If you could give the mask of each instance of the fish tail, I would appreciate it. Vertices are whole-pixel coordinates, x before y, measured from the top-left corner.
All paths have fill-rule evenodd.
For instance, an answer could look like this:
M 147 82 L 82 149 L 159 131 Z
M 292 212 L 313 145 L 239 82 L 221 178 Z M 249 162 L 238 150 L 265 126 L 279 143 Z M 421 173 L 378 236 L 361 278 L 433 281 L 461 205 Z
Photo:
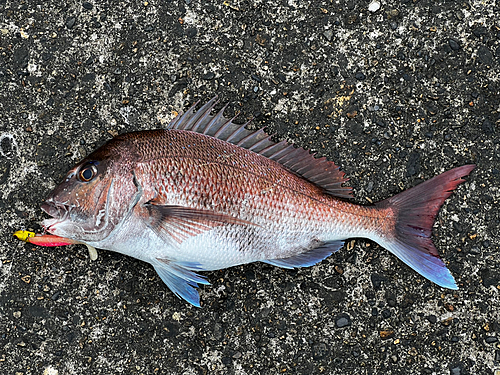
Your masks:
M 376 241 L 395 255 L 413 269 L 431 281 L 443 287 L 450 289 L 458 289 L 455 280 L 440 257 L 430 237 L 435 219 L 442 204 L 458 185 L 466 180 L 461 179 L 466 176 L 474 169 L 476 165 L 466 165 L 452 169 L 412 188 L 376 204 L 378 209 L 392 211 L 392 229 L 378 237 Z

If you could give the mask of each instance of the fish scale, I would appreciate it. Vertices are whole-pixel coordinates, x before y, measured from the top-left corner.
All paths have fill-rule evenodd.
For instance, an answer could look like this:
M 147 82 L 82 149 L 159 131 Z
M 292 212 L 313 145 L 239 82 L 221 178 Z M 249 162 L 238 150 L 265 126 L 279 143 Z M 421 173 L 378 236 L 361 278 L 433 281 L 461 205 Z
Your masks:
M 140 164 L 138 178 L 140 182 L 144 181 L 143 189 L 152 191 L 159 186 L 159 180 L 147 178 L 158 175 L 182 177 L 164 178 L 160 180 L 161 202 L 203 209 L 217 209 L 224 213 L 237 215 L 246 220 L 252 218 L 255 224 L 265 227 L 269 227 L 276 222 L 283 223 L 289 220 L 289 232 L 303 232 L 306 228 L 310 231 L 331 235 L 337 232 L 340 237 L 347 235 L 344 227 L 355 228 L 359 226 L 361 221 L 366 215 L 355 215 L 350 218 L 348 208 L 357 206 L 346 205 L 332 197 L 324 194 L 321 189 L 283 169 L 279 164 L 267 159 L 259 158 L 254 162 L 247 159 L 256 155 L 250 152 L 241 153 L 234 145 L 219 142 L 215 139 L 207 137 L 203 145 L 216 152 L 212 155 L 205 155 L 204 150 L 193 147 L 184 153 L 174 150 L 173 155 L 166 157 L 160 155 L 155 161 L 148 155 L 148 150 L 141 151 L 149 162 Z M 162 134 L 166 143 L 181 138 L 173 130 Z M 204 136 L 199 134 L 187 134 L 183 142 L 195 142 L 195 138 Z M 234 155 L 231 163 L 218 157 L 222 154 Z M 149 151 L 153 156 L 157 149 L 153 146 Z M 346 225 L 339 225 L 338 217 Z M 199 176 L 204 176 L 203 180 L 199 182 Z
M 185 134 L 187 139 L 181 139 L 177 134 L 172 136 L 173 131 L 168 131 L 160 135 L 166 144 L 178 140 L 182 142 L 193 142 L 194 146 L 182 153 L 174 149 L 170 155 L 164 157 L 161 153 L 157 153 L 158 147 L 145 148 L 141 153 L 148 162 L 140 163 L 141 179 L 149 183 L 151 190 L 161 182 L 160 187 L 168 194 L 176 194 L 183 199 L 196 201 L 195 196 L 210 196 L 211 203 L 199 201 L 200 206 L 218 206 L 221 202 L 213 202 L 213 194 L 220 193 L 215 197 L 223 197 L 227 200 L 231 199 L 230 205 L 235 208 L 241 208 L 241 197 L 247 195 L 253 197 L 253 202 L 264 197 L 265 207 L 282 206 L 288 202 L 291 207 L 301 211 L 301 217 L 305 219 L 307 214 L 312 221 L 318 221 L 317 212 L 313 213 L 309 209 L 316 205 L 325 205 L 329 207 L 339 202 L 324 194 L 321 189 L 289 172 L 275 162 L 243 149 L 239 149 L 228 143 L 224 143 L 212 138 L 207 138 L 203 143 L 203 147 L 216 151 L 211 154 L 201 147 L 197 150 L 194 139 L 203 136 L 199 134 Z M 233 164 L 228 162 L 219 155 L 232 155 Z M 200 176 L 204 176 L 204 180 L 199 181 Z M 180 178 L 173 177 L 177 172 Z M 211 186 L 215 191 L 210 191 Z M 155 159 L 150 155 L 156 155 Z M 157 176 L 163 176 L 161 180 Z
M 371 206 L 362 206 L 350 203 L 351 188 L 343 185 L 347 180 L 335 164 L 285 142 L 273 142 L 263 130 L 251 131 L 223 116 L 223 111 L 210 115 L 217 102 L 214 98 L 197 111 L 192 107 L 184 114 L 175 118 L 166 129 L 128 133 L 116 137 L 95 151 L 69 171 L 66 180 L 51 193 L 42 207 L 52 218 L 43 222 L 44 227 L 51 234 L 68 239 L 67 243 L 80 243 L 129 255 L 152 264 L 161 278 L 176 295 L 196 306 L 201 306 L 196 286 L 209 283 L 195 272 L 213 270 L 259 261 L 285 268 L 305 267 L 314 265 L 341 248 L 345 240 L 355 237 L 363 237 L 377 242 L 425 277 L 443 287 L 457 289 L 456 284 L 430 239 L 433 223 L 442 203 L 473 169 L 475 165 L 467 165 L 453 169 L 397 195 Z

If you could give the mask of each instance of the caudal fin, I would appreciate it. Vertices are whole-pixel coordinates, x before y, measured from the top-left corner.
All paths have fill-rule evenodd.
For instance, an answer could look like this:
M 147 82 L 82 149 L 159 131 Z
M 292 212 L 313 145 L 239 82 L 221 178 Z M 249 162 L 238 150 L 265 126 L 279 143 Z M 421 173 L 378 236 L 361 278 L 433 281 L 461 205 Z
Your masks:
M 405 263 L 426 278 L 443 287 L 451 289 L 458 289 L 453 277 L 441 259 L 430 237 L 434 221 L 440 208 L 445 200 L 459 184 L 465 181 L 461 178 L 466 176 L 474 169 L 476 165 L 465 165 L 448 171 L 397 195 L 376 204 L 378 208 L 389 208 L 393 210 L 396 221 L 395 228 L 392 234 L 377 242 L 394 254 Z

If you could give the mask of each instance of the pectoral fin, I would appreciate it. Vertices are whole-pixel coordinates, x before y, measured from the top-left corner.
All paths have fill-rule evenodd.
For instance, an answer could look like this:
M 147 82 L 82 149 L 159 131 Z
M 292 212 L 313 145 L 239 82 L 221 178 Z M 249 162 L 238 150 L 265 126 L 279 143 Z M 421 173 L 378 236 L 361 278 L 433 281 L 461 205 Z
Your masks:
M 177 245 L 181 243 L 190 236 L 194 236 L 218 226 L 226 224 L 251 225 L 256 225 L 248 221 L 239 219 L 230 215 L 219 213 L 213 211 L 180 206 L 168 205 L 157 205 L 151 202 L 144 205 L 148 212 L 148 220 L 147 224 L 153 231 L 172 245 Z
M 210 283 L 203 277 L 193 272 L 193 269 L 202 269 L 193 263 L 188 264 L 171 261 L 167 259 L 157 259 L 153 266 L 156 271 L 165 284 L 169 287 L 176 296 L 185 300 L 196 307 L 200 307 L 200 301 L 198 292 L 195 288 L 199 286 L 198 284 L 209 285 Z

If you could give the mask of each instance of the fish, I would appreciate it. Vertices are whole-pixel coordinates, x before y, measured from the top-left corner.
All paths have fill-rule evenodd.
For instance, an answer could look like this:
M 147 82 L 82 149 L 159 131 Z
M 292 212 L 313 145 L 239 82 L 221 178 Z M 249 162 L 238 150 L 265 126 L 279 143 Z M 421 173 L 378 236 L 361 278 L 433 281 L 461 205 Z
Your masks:
M 287 269 L 314 266 L 343 247 L 345 241 L 352 238 L 363 238 L 373 241 L 389 251 L 422 276 L 444 288 L 457 289 L 457 285 L 431 240 L 432 227 L 442 204 L 474 168 L 474 164 L 463 165 L 447 171 L 394 196 L 371 205 L 360 205 L 349 202 L 353 188 L 346 186 L 347 178 L 335 163 L 285 141 L 274 142 L 264 129 L 247 130 L 248 123 L 240 124 L 224 116 L 225 106 L 218 112 L 213 109 L 219 102 L 215 96 L 197 111 L 197 103 L 184 113 L 175 117 L 165 129 L 138 131 L 118 135 L 90 154 L 70 169 L 65 178 L 49 195 L 40 208 L 51 217 L 42 221 L 43 230 L 57 237 L 59 242 L 81 243 L 93 248 L 108 250 L 130 256 L 151 264 L 163 281 L 174 294 L 194 306 L 201 307 L 198 287 L 210 284 L 200 272 L 217 270 L 255 262 L 261 262 Z M 38 242 L 52 243 L 53 238 L 40 237 Z

